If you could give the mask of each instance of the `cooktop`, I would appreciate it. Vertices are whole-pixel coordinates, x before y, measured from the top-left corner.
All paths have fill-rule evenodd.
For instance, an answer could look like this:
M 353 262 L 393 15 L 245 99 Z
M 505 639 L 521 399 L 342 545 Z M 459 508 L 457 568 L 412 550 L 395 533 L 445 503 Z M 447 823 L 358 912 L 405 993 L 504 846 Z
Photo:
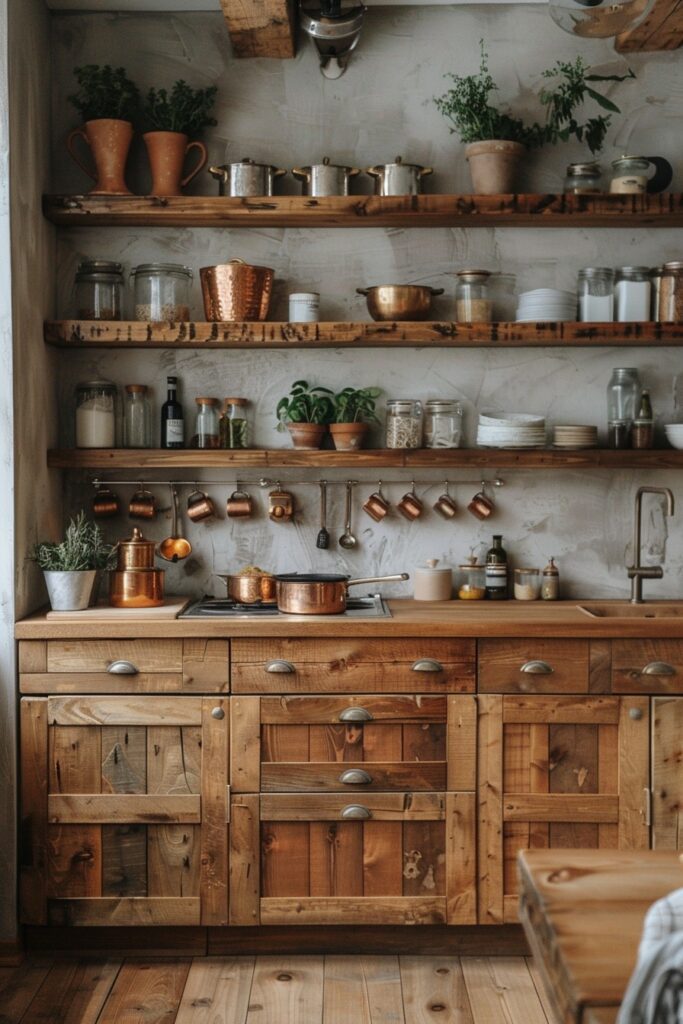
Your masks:
M 258 604 L 247 605 L 238 603 L 230 599 L 206 596 L 191 603 L 179 617 L 204 618 L 249 618 L 276 617 L 281 615 L 276 605 Z M 391 613 L 381 594 L 370 595 L 348 597 L 346 611 L 339 617 L 371 618 L 391 617 Z M 314 616 L 302 615 L 298 616 L 302 621 L 309 618 L 320 617 L 328 618 L 333 616 Z

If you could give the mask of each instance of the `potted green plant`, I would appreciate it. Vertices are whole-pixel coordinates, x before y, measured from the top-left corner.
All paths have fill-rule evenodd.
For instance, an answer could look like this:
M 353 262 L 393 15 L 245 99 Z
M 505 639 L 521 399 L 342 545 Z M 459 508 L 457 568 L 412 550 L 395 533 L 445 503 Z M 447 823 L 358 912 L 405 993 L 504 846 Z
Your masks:
M 312 450 L 320 448 L 325 434 L 334 417 L 333 391 L 321 386 L 310 386 L 306 380 L 300 380 L 293 383 L 290 394 L 279 401 L 276 410 L 279 430 L 289 429 L 294 447 L 299 449 Z
M 618 107 L 589 84 L 597 82 L 619 82 L 636 77 L 631 70 L 623 76 L 589 74 L 587 66 L 579 55 L 573 63 L 557 61 L 553 67 L 542 72 L 541 76 L 548 84 L 541 89 L 539 100 L 545 111 L 545 122 L 529 124 L 492 104 L 491 95 L 498 90 L 488 66 L 488 57 L 481 42 L 480 68 L 476 74 L 464 76 L 451 74 L 452 88 L 434 100 L 439 110 L 452 123 L 451 132 L 458 134 L 464 143 L 474 191 L 478 194 L 505 194 L 513 191 L 518 165 L 525 150 L 565 141 L 572 137 L 586 144 L 593 154 L 601 150 L 612 114 L 620 112 Z M 581 124 L 576 117 L 576 113 L 586 100 L 592 100 L 608 113 L 591 117 Z
M 87 519 L 82 510 L 76 517 L 71 519 L 61 542 L 42 542 L 35 545 L 32 556 L 43 572 L 52 609 L 56 611 L 81 610 L 88 607 L 94 588 L 98 571 L 112 568 L 115 556 L 115 548 L 104 542 L 99 525 Z
M 375 411 L 376 400 L 381 393 L 381 388 L 373 387 L 357 389 L 348 386 L 334 396 L 334 420 L 329 427 L 336 450 L 356 450 L 362 448 L 370 423 L 379 423 Z
M 68 98 L 81 115 L 83 126 L 72 131 L 67 138 L 67 149 L 76 163 L 95 183 L 91 194 L 117 195 L 130 193 L 125 181 L 125 166 L 133 134 L 133 122 L 139 107 L 139 92 L 136 86 L 127 76 L 124 68 L 113 68 L 109 65 L 88 65 L 73 69 L 78 85 L 78 92 Z M 81 137 L 90 148 L 95 165 L 95 173 L 81 160 L 74 148 L 75 139 Z
M 146 145 L 152 173 L 152 194 L 162 196 L 180 195 L 182 190 L 200 171 L 206 164 L 208 157 L 206 148 L 202 142 L 190 138 L 197 135 L 206 127 L 217 123 L 210 113 L 218 89 L 214 86 L 203 89 L 194 89 L 183 80 L 178 80 L 168 94 L 166 89 L 149 89 L 143 111 L 144 122 L 149 128 L 143 136 Z M 194 148 L 199 151 L 199 159 L 191 171 L 183 177 L 183 167 L 186 156 Z

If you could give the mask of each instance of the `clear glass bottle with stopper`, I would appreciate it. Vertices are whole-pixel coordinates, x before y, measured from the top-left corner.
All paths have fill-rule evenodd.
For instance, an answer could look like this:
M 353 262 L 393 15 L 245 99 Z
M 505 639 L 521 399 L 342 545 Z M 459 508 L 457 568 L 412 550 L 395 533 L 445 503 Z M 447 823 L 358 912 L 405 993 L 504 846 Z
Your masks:
M 556 565 L 553 557 L 551 557 L 548 563 L 543 570 L 542 576 L 541 595 L 542 600 L 550 601 L 559 599 L 559 571 Z

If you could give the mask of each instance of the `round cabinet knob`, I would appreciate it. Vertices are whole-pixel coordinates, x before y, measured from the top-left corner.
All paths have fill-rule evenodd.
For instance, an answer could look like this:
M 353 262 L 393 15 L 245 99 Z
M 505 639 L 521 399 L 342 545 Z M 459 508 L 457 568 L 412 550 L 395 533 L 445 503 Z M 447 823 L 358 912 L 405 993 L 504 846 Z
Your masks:
M 212 718 L 219 720 L 225 719 L 225 712 L 222 707 L 216 707 L 212 709 L 211 714 Z
M 641 720 L 643 716 L 643 711 L 639 708 L 631 708 L 629 711 L 629 717 L 633 720 Z

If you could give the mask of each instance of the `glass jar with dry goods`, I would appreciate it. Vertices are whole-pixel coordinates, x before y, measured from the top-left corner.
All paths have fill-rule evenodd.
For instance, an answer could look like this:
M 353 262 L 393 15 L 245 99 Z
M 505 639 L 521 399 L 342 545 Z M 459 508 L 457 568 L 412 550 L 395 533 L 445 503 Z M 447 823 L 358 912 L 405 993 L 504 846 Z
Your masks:
M 614 273 L 611 268 L 603 267 L 588 267 L 580 270 L 578 276 L 578 306 L 579 320 L 583 322 L 609 322 L 613 320 L 613 308 L 614 300 L 613 295 Z
M 655 321 L 659 321 L 659 307 L 661 284 L 663 270 L 663 266 L 659 266 L 651 268 L 649 274 L 651 286 L 651 297 L 650 320 Z
M 514 598 L 517 600 L 536 600 L 540 597 L 541 589 L 541 581 L 540 570 L 537 568 L 518 568 L 514 570 Z
M 484 564 L 477 564 L 475 556 L 470 556 L 466 564 L 460 564 L 459 568 L 463 576 L 463 583 L 459 586 L 458 593 L 458 597 L 463 600 L 483 600 L 486 596 L 486 568 Z
M 125 387 L 123 424 L 123 447 L 128 448 L 152 448 L 151 406 L 148 386 L 137 384 L 132 384 Z
M 247 408 L 249 404 L 247 398 L 231 397 L 225 399 L 219 427 L 220 437 L 220 447 L 224 449 L 248 449 L 250 442 L 250 426 Z
M 457 273 L 456 278 L 456 321 L 461 322 L 491 322 L 493 306 L 489 286 L 490 272 L 481 270 L 464 270 Z
M 616 269 L 615 278 L 615 320 L 622 322 L 635 322 L 646 321 L 650 318 L 651 298 L 651 287 L 650 268 L 641 266 L 624 266 Z
M 615 368 L 607 388 L 608 436 L 608 447 L 615 449 L 625 449 L 631 446 L 631 432 L 641 394 L 641 384 L 637 369 L 633 368 Z
M 122 320 L 124 279 L 121 263 L 103 260 L 85 260 L 79 265 L 75 279 L 75 302 L 77 318 L 84 320 L 118 321 Z
M 424 444 L 426 448 L 459 448 L 462 434 L 462 406 L 458 401 L 447 399 L 433 399 L 427 401 L 425 406 L 424 427 Z
M 683 322 L 683 261 L 671 261 L 664 264 L 661 278 L 658 317 L 661 322 L 673 322 L 678 323 Z
M 601 192 L 602 169 L 597 162 L 589 161 L 590 162 L 574 163 L 568 165 L 564 185 L 564 192 L 575 194 L 592 194 Z
M 195 424 L 195 432 L 192 438 L 191 447 L 201 449 L 214 449 L 220 447 L 219 421 L 219 402 L 217 398 L 209 397 L 198 397 L 196 400 L 197 408 Z
M 96 380 L 78 384 L 76 388 L 75 439 L 77 448 L 112 448 L 116 447 L 118 390 L 114 383 L 104 380 Z
M 489 291 L 492 304 L 492 320 L 496 322 L 510 322 L 515 320 L 517 306 L 516 283 L 516 276 L 511 273 L 491 273 L 489 280 Z
M 134 282 L 135 319 L 139 321 L 166 322 L 186 321 L 190 319 L 189 296 L 192 272 L 189 268 L 181 265 L 166 263 L 150 263 L 141 265 L 130 271 Z
M 420 401 L 411 399 L 392 399 L 387 402 L 386 425 L 386 447 L 390 449 L 416 449 L 422 447 L 423 427 L 423 409 Z

